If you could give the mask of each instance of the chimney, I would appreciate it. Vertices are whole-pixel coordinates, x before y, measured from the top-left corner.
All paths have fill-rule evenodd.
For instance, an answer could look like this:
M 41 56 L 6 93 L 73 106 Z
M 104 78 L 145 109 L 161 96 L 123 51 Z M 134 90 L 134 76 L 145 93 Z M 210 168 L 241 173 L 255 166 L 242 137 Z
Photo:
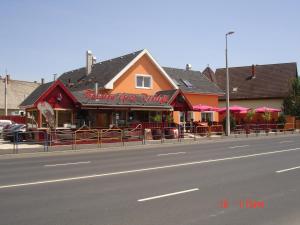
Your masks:
M 86 75 L 89 75 L 91 72 L 94 59 L 94 58 L 91 51 L 89 49 L 86 53 Z
M 94 55 L 92 58 L 93 62 L 93 65 L 96 63 L 97 59 Z
M 57 74 L 53 74 L 53 81 L 56 81 L 56 78 Z
M 256 66 L 253 64 L 252 63 L 251 72 L 252 79 L 255 79 L 256 77 Z
M 189 71 L 192 69 L 192 65 L 190 64 L 186 64 L 186 70 Z
M 41 78 L 41 84 L 43 85 L 45 82 L 44 78 Z

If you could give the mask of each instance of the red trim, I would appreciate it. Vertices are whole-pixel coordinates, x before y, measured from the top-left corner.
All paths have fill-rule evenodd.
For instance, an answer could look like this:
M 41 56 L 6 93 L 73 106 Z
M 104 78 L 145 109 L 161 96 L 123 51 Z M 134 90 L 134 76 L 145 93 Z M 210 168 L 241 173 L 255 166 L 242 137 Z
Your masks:
M 37 103 L 42 99 L 46 97 L 58 86 L 60 87 L 73 102 L 74 104 L 79 102 L 77 100 L 72 94 L 60 80 L 56 80 L 47 90 L 48 91 L 46 91 L 34 102 L 34 106 L 37 107 Z
M 173 102 L 180 93 L 183 97 L 184 97 L 185 101 L 187 104 L 189 108 L 188 112 L 189 111 L 193 111 L 193 107 L 191 103 L 190 103 L 188 99 L 185 95 L 181 90 L 182 89 L 177 89 L 176 91 L 170 99 L 168 103 L 170 105 L 172 105 Z

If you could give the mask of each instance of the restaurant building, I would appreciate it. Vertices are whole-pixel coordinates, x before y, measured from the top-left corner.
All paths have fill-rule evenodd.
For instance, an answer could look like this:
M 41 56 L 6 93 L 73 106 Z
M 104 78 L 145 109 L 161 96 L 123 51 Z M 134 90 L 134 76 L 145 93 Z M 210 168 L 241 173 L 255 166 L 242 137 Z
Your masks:
M 185 69 L 180 69 L 165 67 L 161 67 L 148 51 L 145 49 L 140 51 L 135 52 L 116 58 L 96 63 L 91 51 L 87 51 L 86 56 L 86 66 L 81 68 L 64 73 L 56 80 L 39 86 L 21 103 L 21 107 L 25 109 L 28 117 L 32 118 L 35 122 L 37 128 L 48 128 L 46 120 L 38 108 L 39 102 L 48 102 L 54 110 L 55 118 L 55 128 L 78 128 L 85 124 L 93 128 L 106 128 L 114 126 L 120 127 L 142 123 L 157 122 L 173 122 L 184 125 L 188 121 L 192 120 L 197 121 L 204 118 L 213 121 L 218 121 L 218 113 L 214 112 L 193 112 L 193 105 L 202 104 L 218 107 L 218 98 L 224 94 L 222 90 L 198 71 L 193 71 L 188 63 Z

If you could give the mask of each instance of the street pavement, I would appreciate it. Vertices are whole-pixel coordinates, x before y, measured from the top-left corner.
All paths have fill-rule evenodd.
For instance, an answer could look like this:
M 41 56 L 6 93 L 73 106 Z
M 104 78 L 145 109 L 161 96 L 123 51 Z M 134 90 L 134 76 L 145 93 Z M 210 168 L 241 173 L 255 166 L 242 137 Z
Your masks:
M 256 224 L 269 225 L 274 224 L 300 225 L 300 135 L 292 135 L 251 139 L 228 140 L 198 144 L 187 144 L 163 146 L 158 145 L 151 148 L 139 148 L 121 151 L 91 152 L 77 154 L 43 155 L 36 157 L 22 157 L 14 158 L 0 157 L 0 224 L 7 225 L 21 224 L 28 225 L 99 225 L 224 225 L 249 225 Z

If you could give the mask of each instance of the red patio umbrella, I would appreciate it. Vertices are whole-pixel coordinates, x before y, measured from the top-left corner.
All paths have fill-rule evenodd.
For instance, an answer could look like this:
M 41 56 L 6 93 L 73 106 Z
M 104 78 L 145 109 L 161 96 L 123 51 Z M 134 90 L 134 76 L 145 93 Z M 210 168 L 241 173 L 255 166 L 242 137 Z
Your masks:
M 195 111 L 199 111 L 203 112 L 204 111 L 216 111 L 219 109 L 216 107 L 214 107 L 206 105 L 199 104 L 194 106 L 193 105 L 193 110 Z
M 256 108 L 255 111 L 257 113 L 259 113 L 272 112 L 270 113 L 275 112 L 279 112 L 282 110 L 278 109 L 265 107 L 258 107 L 260 108 Z

